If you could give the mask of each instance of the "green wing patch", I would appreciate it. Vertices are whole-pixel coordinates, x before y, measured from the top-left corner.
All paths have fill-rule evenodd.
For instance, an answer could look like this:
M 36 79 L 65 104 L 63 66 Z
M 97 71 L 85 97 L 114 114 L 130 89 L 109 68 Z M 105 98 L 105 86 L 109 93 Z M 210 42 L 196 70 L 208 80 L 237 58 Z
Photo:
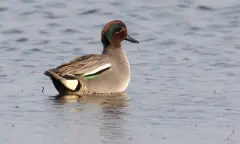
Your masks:
M 89 79 L 93 79 L 97 77 L 97 76 L 105 71 L 109 70 L 111 68 L 109 67 L 106 68 L 101 70 L 93 74 L 83 76 L 84 78 Z
M 89 76 L 84 76 L 84 78 L 89 79 L 87 80 L 95 78 L 99 75 L 87 75 Z

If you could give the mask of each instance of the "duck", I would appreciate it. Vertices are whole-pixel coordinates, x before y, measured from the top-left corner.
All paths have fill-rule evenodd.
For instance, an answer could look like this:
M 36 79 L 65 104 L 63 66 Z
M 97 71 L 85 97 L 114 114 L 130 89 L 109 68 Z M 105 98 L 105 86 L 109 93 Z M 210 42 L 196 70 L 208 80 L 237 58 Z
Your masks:
M 118 93 L 125 92 L 129 84 L 131 77 L 130 66 L 127 55 L 125 53 L 122 47 L 122 41 L 124 40 L 133 43 L 139 43 L 139 41 L 131 37 L 128 33 L 127 26 L 123 21 L 119 20 L 114 20 L 107 23 L 103 28 L 101 32 L 101 40 L 103 47 L 102 54 L 89 54 L 77 57 L 68 62 L 62 64 L 54 68 L 45 71 L 44 74 L 50 78 L 57 91 L 61 94 L 72 94 L 76 95 L 89 94 L 105 94 Z

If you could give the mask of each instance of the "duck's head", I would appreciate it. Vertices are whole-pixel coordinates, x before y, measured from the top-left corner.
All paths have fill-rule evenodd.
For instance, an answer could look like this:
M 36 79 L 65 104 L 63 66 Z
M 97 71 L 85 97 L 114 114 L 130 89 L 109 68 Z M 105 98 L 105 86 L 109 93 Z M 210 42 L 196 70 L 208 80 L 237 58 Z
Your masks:
M 121 42 L 124 40 L 134 43 L 140 43 L 137 40 L 129 36 L 127 32 L 127 28 L 125 24 L 121 21 L 119 20 L 115 20 L 106 24 L 103 29 L 101 33 L 101 40 L 104 47 L 111 45 L 117 48 L 121 47 Z

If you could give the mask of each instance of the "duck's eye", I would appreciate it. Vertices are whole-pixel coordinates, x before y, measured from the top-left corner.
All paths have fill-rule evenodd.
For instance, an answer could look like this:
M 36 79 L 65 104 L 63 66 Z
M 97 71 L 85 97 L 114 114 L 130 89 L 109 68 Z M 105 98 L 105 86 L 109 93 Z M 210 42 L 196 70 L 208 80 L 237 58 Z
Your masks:
M 118 32 L 119 32 L 123 29 L 119 28 L 115 31 Z
M 121 38 L 126 37 L 126 30 L 123 26 L 119 29 L 116 30 L 119 30 L 115 32 L 115 35 L 121 37 Z
M 122 28 L 118 29 L 117 29 L 116 33 L 120 33 L 126 30 L 125 29 L 123 26 Z

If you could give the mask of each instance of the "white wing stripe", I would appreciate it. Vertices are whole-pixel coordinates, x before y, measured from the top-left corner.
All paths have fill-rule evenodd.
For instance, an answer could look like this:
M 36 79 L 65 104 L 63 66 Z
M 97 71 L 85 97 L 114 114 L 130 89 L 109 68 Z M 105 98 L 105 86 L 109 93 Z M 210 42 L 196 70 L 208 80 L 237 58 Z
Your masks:
M 62 82 L 63 85 L 68 88 L 72 90 L 75 90 L 78 84 L 78 80 L 68 80 L 64 79 Z
M 99 67 L 98 67 L 95 69 L 89 72 L 83 74 L 83 76 L 88 75 L 90 75 L 100 71 L 107 68 L 111 66 L 111 64 L 109 63 L 104 65 L 103 65 Z

